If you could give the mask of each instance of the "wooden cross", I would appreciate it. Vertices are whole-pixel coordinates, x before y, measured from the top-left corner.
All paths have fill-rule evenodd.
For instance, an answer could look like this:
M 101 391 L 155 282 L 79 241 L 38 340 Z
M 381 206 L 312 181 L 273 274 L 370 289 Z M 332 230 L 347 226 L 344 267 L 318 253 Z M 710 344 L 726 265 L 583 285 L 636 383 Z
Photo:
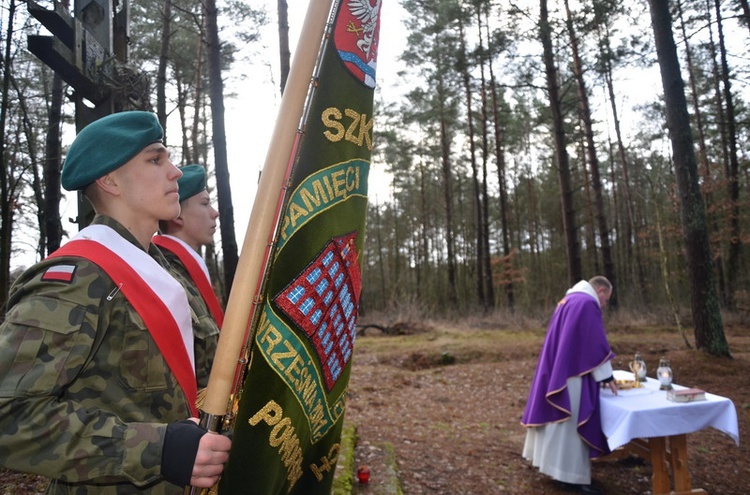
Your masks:
M 28 35 L 28 49 L 63 78 L 74 89 L 76 132 L 97 119 L 118 111 L 139 109 L 150 110 L 148 77 L 128 65 L 128 46 L 129 0 L 75 0 L 74 5 L 74 17 L 59 0 L 53 0 L 52 10 L 43 7 L 33 0 L 27 0 L 29 13 L 46 27 L 54 36 Z M 94 214 L 88 202 L 79 193 L 77 222 L 81 228 L 89 224 Z M 123 5 L 119 12 L 115 13 L 115 7 L 122 1 Z

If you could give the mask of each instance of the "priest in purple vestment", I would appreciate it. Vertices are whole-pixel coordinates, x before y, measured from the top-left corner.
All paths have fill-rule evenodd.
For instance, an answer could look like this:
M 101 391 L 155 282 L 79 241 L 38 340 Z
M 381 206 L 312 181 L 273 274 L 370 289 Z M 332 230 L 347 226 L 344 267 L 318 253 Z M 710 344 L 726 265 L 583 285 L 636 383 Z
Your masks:
M 591 458 L 609 453 L 606 438 L 601 429 L 599 402 L 599 388 L 606 385 L 616 394 L 617 388 L 613 379 L 611 361 L 614 356 L 607 340 L 601 311 L 612 295 L 612 285 L 605 277 L 597 276 L 588 281 L 582 281 L 567 291 L 565 297 L 559 302 L 550 322 L 538 362 L 522 421 L 527 432 L 523 455 L 544 473 L 561 483 L 566 489 L 581 493 L 596 494 L 603 493 L 591 484 Z

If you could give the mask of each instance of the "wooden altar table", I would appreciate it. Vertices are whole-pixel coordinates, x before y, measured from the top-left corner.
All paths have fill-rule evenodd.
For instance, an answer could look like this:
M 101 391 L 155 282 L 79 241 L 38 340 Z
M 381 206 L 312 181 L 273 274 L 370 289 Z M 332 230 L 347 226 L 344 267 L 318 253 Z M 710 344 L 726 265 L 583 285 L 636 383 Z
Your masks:
M 739 432 L 736 409 L 730 399 L 706 392 L 706 400 L 683 403 L 668 401 L 665 391 L 659 390 L 659 382 L 649 377 L 643 387 L 638 389 L 620 390 L 616 397 L 607 389 L 603 390 L 600 397 L 602 428 L 607 437 L 610 449 L 615 453 L 625 451 L 634 453 L 650 461 L 652 465 L 652 491 L 654 495 L 672 494 L 680 495 L 708 493 L 701 489 L 694 489 L 690 478 L 687 445 L 687 435 L 708 427 L 713 427 L 729 435 L 739 446 Z M 632 379 L 632 373 L 616 369 L 615 379 Z M 670 492 L 670 476 L 674 484 L 674 491 Z M 674 384 L 675 389 L 686 388 Z

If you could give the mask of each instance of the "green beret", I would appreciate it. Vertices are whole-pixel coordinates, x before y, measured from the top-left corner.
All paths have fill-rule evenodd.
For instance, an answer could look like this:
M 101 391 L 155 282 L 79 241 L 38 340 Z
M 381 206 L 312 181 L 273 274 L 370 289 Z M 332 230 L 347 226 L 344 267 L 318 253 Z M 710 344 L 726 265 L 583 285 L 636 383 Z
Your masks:
M 122 166 L 149 145 L 162 140 L 163 130 L 154 113 L 142 111 L 128 111 L 108 115 L 89 124 L 80 131 L 71 145 L 63 165 L 61 179 L 62 185 L 67 191 L 81 190 L 99 178 Z
M 179 167 L 183 174 L 178 180 L 179 192 L 179 200 L 180 202 L 184 201 L 206 189 L 206 171 L 204 167 L 198 164 L 193 164 Z

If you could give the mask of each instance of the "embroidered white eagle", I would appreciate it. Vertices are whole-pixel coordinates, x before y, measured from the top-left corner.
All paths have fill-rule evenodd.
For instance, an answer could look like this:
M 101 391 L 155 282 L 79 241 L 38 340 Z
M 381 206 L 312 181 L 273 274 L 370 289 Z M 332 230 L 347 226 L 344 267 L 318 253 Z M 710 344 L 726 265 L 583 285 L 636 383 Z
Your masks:
M 360 21 L 362 30 L 362 38 L 358 40 L 356 44 L 359 49 L 366 54 L 368 60 L 372 59 L 371 51 L 373 47 L 373 41 L 376 31 L 380 8 L 382 0 L 376 0 L 375 5 L 371 5 L 369 0 L 350 0 L 348 6 L 351 14 Z

